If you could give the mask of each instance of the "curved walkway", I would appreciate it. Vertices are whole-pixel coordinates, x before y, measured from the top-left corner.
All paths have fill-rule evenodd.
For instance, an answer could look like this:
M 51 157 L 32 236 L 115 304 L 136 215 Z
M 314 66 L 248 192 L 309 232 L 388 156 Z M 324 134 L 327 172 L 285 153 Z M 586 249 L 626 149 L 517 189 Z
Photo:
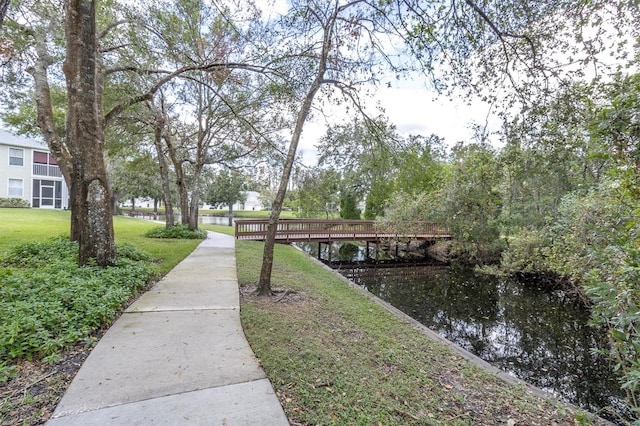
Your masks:
M 209 232 L 209 237 L 156 285 L 128 308 L 97 344 L 79 371 L 48 422 L 49 426 L 76 425 L 289 425 L 288 421 L 271 385 L 248 344 L 241 326 L 239 311 L 239 292 L 236 271 L 234 237 Z

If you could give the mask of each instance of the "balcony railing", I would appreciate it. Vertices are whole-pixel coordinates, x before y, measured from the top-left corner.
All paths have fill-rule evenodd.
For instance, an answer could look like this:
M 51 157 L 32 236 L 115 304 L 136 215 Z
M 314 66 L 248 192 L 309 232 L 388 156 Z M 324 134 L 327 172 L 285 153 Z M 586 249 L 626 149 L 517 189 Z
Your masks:
M 59 166 L 50 165 L 44 164 L 33 164 L 33 175 L 39 176 L 58 177 L 62 177 L 61 171 Z

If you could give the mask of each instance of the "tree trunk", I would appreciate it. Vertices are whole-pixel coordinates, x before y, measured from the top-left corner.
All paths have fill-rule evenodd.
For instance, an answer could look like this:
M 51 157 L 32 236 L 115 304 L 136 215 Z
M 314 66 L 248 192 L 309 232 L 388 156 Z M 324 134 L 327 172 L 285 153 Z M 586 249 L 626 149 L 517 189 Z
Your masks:
M 0 0 L 0 29 L 2 28 L 3 22 L 7 12 L 9 4 L 10 4 L 10 0 Z
M 161 179 L 162 195 L 165 208 L 165 225 L 167 229 L 173 227 L 175 223 L 173 208 L 173 203 L 171 199 L 171 193 L 169 177 L 169 170 L 165 156 L 162 142 L 165 125 L 165 118 L 164 111 L 158 110 L 157 109 L 154 124 L 154 141 Z
M 322 79 L 325 67 L 323 66 L 319 71 L 318 75 L 312 84 L 302 104 L 299 112 L 289 148 L 277 194 L 272 204 L 272 209 L 267 227 L 267 232 L 263 255 L 263 260 L 258 287 L 256 291 L 257 295 L 264 296 L 272 294 L 271 285 L 271 278 L 273 263 L 273 256 L 275 245 L 275 238 L 277 229 L 277 225 L 282 208 L 296 155 L 298 145 L 302 132 L 304 124 L 310 112 L 313 100 L 322 83 Z
M 178 177 L 176 182 L 178 187 L 179 201 L 181 217 L 181 224 L 189 226 L 189 199 L 188 192 L 186 184 L 184 177 L 184 171 L 182 167 L 182 163 L 179 163 L 177 168 L 175 170 Z
M 68 0 L 66 12 L 66 31 L 67 53 L 63 68 L 67 83 L 68 103 L 66 137 L 72 166 L 70 192 L 72 215 L 71 237 L 79 243 L 79 264 L 87 264 L 90 259 L 94 259 L 99 266 L 107 266 L 113 264 L 116 259 L 110 194 L 103 154 L 104 133 L 101 103 L 102 88 L 100 86 L 95 20 L 95 2 L 87 0 Z
M 178 189 L 179 205 L 181 216 L 181 224 L 185 225 L 189 225 L 189 203 L 188 190 L 186 185 L 185 176 L 183 165 L 183 162 L 178 158 L 175 146 L 174 146 L 171 138 L 165 132 L 164 137 L 167 147 L 169 157 L 174 167 L 174 170 L 176 174 L 176 182 Z
M 189 220 L 188 224 L 190 229 L 194 230 L 198 229 L 199 205 L 199 195 L 196 188 L 192 193 L 190 203 L 189 216 Z
M 233 203 L 230 203 L 229 205 L 228 222 L 228 226 L 233 226 Z
M 190 229 L 194 230 L 198 230 L 199 203 L 200 199 L 199 197 L 200 193 L 200 178 L 202 171 L 203 166 L 199 163 L 200 159 L 196 159 L 198 162 L 195 167 L 193 179 L 194 179 L 194 184 L 192 190 L 190 203 L 189 216 L 189 225 Z
M 307 118 L 310 112 L 314 97 L 323 83 L 329 55 L 334 26 L 337 17 L 338 9 L 328 19 L 324 27 L 323 44 L 316 76 L 311 84 L 298 113 L 295 127 L 290 144 L 277 194 L 273 202 L 268 224 L 263 255 L 263 261 L 257 290 L 256 294 L 262 296 L 272 295 L 271 284 L 271 277 L 273 265 L 273 259 L 278 220 L 281 212 L 294 163 L 298 144 Z

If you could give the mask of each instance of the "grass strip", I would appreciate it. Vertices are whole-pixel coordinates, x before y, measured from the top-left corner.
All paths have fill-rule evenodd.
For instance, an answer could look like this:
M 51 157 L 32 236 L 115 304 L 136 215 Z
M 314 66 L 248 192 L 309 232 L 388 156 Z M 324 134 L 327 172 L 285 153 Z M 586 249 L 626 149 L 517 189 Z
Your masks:
M 262 242 L 236 241 L 238 273 L 242 296 L 241 317 L 247 338 L 269 377 L 292 425 L 437 425 L 519 424 L 536 425 L 563 424 L 590 424 L 597 421 L 586 413 L 530 393 L 524 386 L 507 383 L 460 357 L 449 348 L 427 337 L 423 332 L 389 312 L 302 253 L 289 246 L 276 245 L 272 284 L 280 293 L 272 299 L 256 298 L 250 293 L 258 281 L 263 247 Z

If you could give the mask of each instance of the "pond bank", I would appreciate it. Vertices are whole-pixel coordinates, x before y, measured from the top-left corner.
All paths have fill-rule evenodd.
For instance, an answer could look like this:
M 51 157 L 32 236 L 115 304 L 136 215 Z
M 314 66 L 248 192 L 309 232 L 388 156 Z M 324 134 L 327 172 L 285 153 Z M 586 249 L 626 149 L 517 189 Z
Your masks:
M 259 358 L 277 393 L 292 424 L 527 424 L 531 425 L 566 424 L 607 424 L 583 411 L 541 396 L 521 384 L 509 383 L 471 362 L 440 341 L 427 336 L 424 331 L 405 318 L 400 318 L 334 274 L 291 247 L 276 246 L 273 286 L 284 290 L 272 300 L 256 299 L 250 295 L 251 286 L 257 282 L 261 261 L 262 243 L 238 241 L 236 246 L 243 299 L 241 308 L 243 325 L 253 350 Z

